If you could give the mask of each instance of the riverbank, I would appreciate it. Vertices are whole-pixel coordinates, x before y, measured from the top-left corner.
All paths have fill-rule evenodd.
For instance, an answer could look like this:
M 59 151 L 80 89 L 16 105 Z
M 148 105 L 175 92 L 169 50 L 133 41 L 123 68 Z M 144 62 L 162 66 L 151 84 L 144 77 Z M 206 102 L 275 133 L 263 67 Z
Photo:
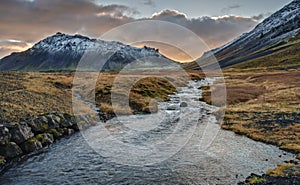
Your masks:
M 201 94 L 201 81 L 196 82 L 192 81 L 188 86 L 182 88 L 180 92 L 170 96 L 170 101 L 159 103 L 159 110 L 163 113 L 126 116 L 121 116 L 106 123 L 104 129 L 111 133 L 113 137 L 103 137 L 100 125 L 85 130 L 67 139 L 63 139 L 47 147 L 43 153 L 32 157 L 13 166 L 0 176 L 0 184 L 68 184 L 72 183 L 85 184 L 191 184 L 234 184 L 245 179 L 251 173 L 261 173 L 266 170 L 274 167 L 285 160 L 289 160 L 293 157 L 290 153 L 286 153 L 273 146 L 254 141 L 248 138 L 236 135 L 232 132 L 221 130 L 212 113 L 216 108 L 196 100 Z M 200 138 L 204 141 L 211 141 L 212 134 L 217 134 L 210 146 L 203 151 L 199 150 L 199 146 L 205 147 L 205 143 L 199 145 Z M 182 145 L 174 144 L 165 139 L 174 136 L 171 142 L 181 142 Z M 144 162 L 149 161 L 144 165 L 126 165 L 129 164 L 140 164 L 134 162 Z M 150 146 L 148 155 L 141 160 L 147 150 Z M 153 144 L 159 148 L 153 151 Z M 158 159 L 164 161 L 155 163 Z M 168 159 L 163 160 L 164 156 Z
M 293 70 L 291 71 L 273 71 L 243 72 L 225 71 L 224 74 L 226 83 L 227 95 L 227 104 L 224 117 L 221 123 L 221 127 L 224 129 L 233 131 L 238 134 L 243 135 L 255 140 L 278 146 L 284 150 L 298 154 L 300 151 L 300 110 L 299 106 L 300 100 L 300 71 Z M 208 103 L 211 103 L 210 91 L 218 91 L 218 81 L 216 81 L 212 88 L 204 88 L 204 91 L 202 100 Z
M 14 162 L 33 153 L 37 153 L 43 148 L 49 145 L 62 138 L 67 137 L 82 129 L 89 127 L 96 124 L 87 116 L 78 116 L 74 117 L 66 113 L 48 113 L 50 114 L 41 115 L 35 118 L 29 119 L 25 119 L 17 123 L 6 123 L 0 124 L 0 173 L 8 167 Z
M 285 164 L 281 165 L 280 164 L 277 168 L 268 170 L 266 174 L 258 175 L 253 173 L 249 176 L 248 176 L 244 182 L 241 182 L 237 184 L 240 185 L 298 185 L 300 181 L 300 170 L 299 163 L 295 161 L 291 161 Z
M 230 69 L 224 71 L 227 91 L 227 106 L 225 112 L 224 119 L 219 121 L 222 129 L 229 130 L 239 135 L 244 135 L 254 140 L 277 146 L 283 150 L 297 154 L 297 159 L 300 159 L 300 111 L 299 107 L 300 101 L 300 70 L 280 71 L 274 71 L 259 69 L 242 71 L 238 70 Z M 211 88 L 205 87 L 202 100 L 211 104 L 211 91 L 218 91 L 218 82 L 217 80 Z M 299 172 L 300 166 L 297 162 L 295 167 L 291 168 L 291 171 L 298 172 L 296 178 L 299 178 Z M 266 173 L 266 182 L 272 182 L 273 176 L 268 177 Z M 293 177 L 288 173 L 281 178 L 288 179 Z M 290 169 L 288 161 L 285 165 Z M 251 184 L 249 180 L 248 184 Z
M 73 116 L 72 107 L 72 103 L 79 106 L 87 115 L 90 107 L 77 100 L 72 101 L 72 85 L 74 74 L 70 73 L 30 73 L 8 72 L 0 72 L 0 91 L 1 95 L 0 108 L 0 171 L 4 170 L 10 163 L 19 159 L 29 154 L 37 152 L 43 148 L 64 137 L 67 137 L 83 128 L 96 124 L 87 116 Z M 177 73 L 170 74 L 166 71 L 162 72 L 155 72 L 163 78 L 151 78 L 152 73 L 148 74 L 143 73 L 144 79 L 138 82 L 132 87 L 129 100 L 131 111 L 129 112 L 123 109 L 113 111 L 110 99 L 112 87 L 114 80 L 118 75 L 118 73 L 100 73 L 99 79 L 95 87 L 96 105 L 101 109 L 98 113 L 100 120 L 105 121 L 115 117 L 115 111 L 120 114 L 144 113 L 148 113 L 157 111 L 157 102 L 152 103 L 152 107 L 149 106 L 149 102 L 154 98 L 166 101 L 168 100 L 168 95 L 173 94 L 178 90 L 173 84 L 185 86 L 189 79 L 185 77 L 177 76 Z M 189 71 L 190 79 L 197 80 L 202 79 L 203 75 L 197 71 Z M 136 78 L 137 72 L 123 75 L 124 78 Z M 163 76 L 168 76 L 168 80 L 172 81 L 173 85 L 167 81 Z M 90 93 L 91 89 L 86 89 L 82 93 Z M 126 98 L 126 94 L 119 94 Z M 124 89 L 120 88 L 119 93 Z

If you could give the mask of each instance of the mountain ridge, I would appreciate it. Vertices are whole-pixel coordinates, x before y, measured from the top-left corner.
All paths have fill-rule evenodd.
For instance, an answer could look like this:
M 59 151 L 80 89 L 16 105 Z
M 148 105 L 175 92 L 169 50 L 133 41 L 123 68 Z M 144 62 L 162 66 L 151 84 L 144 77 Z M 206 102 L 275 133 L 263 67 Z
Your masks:
M 284 49 L 279 47 L 287 44 L 290 40 L 298 35 L 300 26 L 300 0 L 295 0 L 293 1 L 274 13 L 270 16 L 257 25 L 254 29 L 249 32 L 243 34 L 222 46 L 211 50 L 207 52 L 201 57 L 194 62 L 183 65 L 189 69 L 199 69 L 197 63 L 204 67 L 208 67 L 212 65 L 213 58 L 215 57 L 218 61 L 221 68 L 225 68 L 234 66 L 241 63 L 246 62 L 250 60 L 259 58 L 273 53 L 279 51 L 273 48 L 277 48 Z
M 126 65 L 137 59 L 148 57 L 152 57 L 162 59 L 169 60 L 158 52 L 158 49 L 148 47 L 138 48 L 115 41 L 108 41 L 93 39 L 80 35 L 70 35 L 57 32 L 56 34 L 48 37 L 38 42 L 26 51 L 14 53 L 5 57 L 0 60 L 0 71 L 6 71 L 10 70 L 21 71 L 75 71 L 78 63 L 86 51 L 92 49 L 96 49 L 103 53 L 108 52 L 112 53 L 112 55 L 108 60 L 103 67 L 103 71 L 117 71 L 121 69 Z

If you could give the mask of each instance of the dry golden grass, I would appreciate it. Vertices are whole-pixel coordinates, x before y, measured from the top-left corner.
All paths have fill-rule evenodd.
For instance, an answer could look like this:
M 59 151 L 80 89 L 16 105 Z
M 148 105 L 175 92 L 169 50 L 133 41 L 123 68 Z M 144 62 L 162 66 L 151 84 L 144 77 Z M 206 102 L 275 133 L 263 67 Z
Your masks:
M 281 165 L 280 164 L 277 168 L 268 170 L 267 173 L 268 175 L 273 176 L 299 176 L 300 174 L 300 166 L 299 164 L 287 163 L 288 164 Z M 295 170 L 296 169 L 298 170 Z
M 119 74 L 117 73 L 101 73 L 93 74 L 89 73 L 82 75 L 85 77 L 75 84 L 83 84 L 82 89 L 80 93 L 89 100 L 94 99 L 104 114 L 109 116 L 115 112 L 119 114 L 123 114 L 155 112 L 157 109 L 155 100 L 157 99 L 165 101 L 168 100 L 168 95 L 173 93 L 178 89 L 174 87 L 184 86 L 187 81 L 191 79 L 199 79 L 204 76 L 198 71 L 190 71 L 186 74 L 176 71 L 154 71 L 152 72 L 131 72 Z M 64 73 L 30 73 L 2 72 L 0 75 L 0 121 L 13 121 L 17 122 L 21 118 L 27 118 L 50 112 L 62 112 L 72 114 L 72 83 L 74 78 L 74 74 Z M 86 112 L 91 111 L 90 108 L 74 98 L 73 100 L 80 112 Z M 112 107 L 111 98 L 112 89 L 114 94 L 122 100 Z M 133 84 L 129 93 L 127 92 L 128 86 L 127 82 L 133 79 L 142 78 Z M 91 75 L 99 75 L 97 80 L 96 87 L 90 79 Z M 129 97 L 129 108 L 123 105 L 124 99 Z M 114 81 L 121 78 L 121 81 Z
M 221 120 L 221 128 L 230 130 L 238 134 L 245 135 L 254 140 L 276 145 L 285 150 L 297 153 L 296 158 L 300 159 L 300 70 L 278 71 L 269 71 L 257 69 L 257 71 L 250 70 L 238 71 L 230 69 L 224 72 L 227 91 L 227 106 L 225 110 L 224 120 Z M 273 176 L 300 176 L 300 164 L 284 164 L 274 169 L 268 170 L 266 174 Z M 206 88 L 204 94 L 203 100 L 211 104 L 211 91 L 219 90 L 213 86 L 218 86 L 218 80 L 211 88 Z M 266 179 L 254 177 L 250 182 L 255 183 L 264 181 Z
M 157 111 L 157 101 L 168 101 L 168 95 L 172 94 L 179 89 L 177 88 L 184 86 L 189 80 L 194 79 L 200 79 L 204 77 L 200 72 L 196 71 L 189 71 L 187 75 L 179 71 L 153 71 L 151 72 L 132 72 L 116 74 L 102 73 L 100 74 L 96 88 L 96 101 L 101 110 L 105 114 L 117 114 L 148 113 Z M 113 107 L 112 106 L 111 98 L 112 94 L 115 101 Z
M 227 105 L 224 119 L 221 126 L 225 129 L 231 130 L 239 134 L 246 135 L 252 139 L 276 145 L 285 150 L 292 151 L 298 153 L 300 152 L 300 70 L 280 71 L 265 71 L 259 70 L 255 72 L 251 71 L 238 72 L 238 71 L 229 70 L 224 72 L 227 91 Z M 210 90 L 207 90 L 204 94 L 204 100 L 210 103 Z M 217 82 L 214 86 L 218 86 Z
M 58 111 L 70 113 L 71 111 L 71 100 L 70 102 L 71 93 L 68 89 L 56 87 L 54 81 L 48 77 L 51 76 L 59 80 L 65 78 L 69 78 L 69 75 L 46 74 L 24 73 L 19 73 L 11 72 L 9 73 L 0 73 L 0 84 L 1 94 L 0 101 L 1 105 L 0 112 L 0 120 L 4 121 L 9 120 L 17 121 L 21 118 L 25 118 L 30 116 L 34 116 L 45 113 Z

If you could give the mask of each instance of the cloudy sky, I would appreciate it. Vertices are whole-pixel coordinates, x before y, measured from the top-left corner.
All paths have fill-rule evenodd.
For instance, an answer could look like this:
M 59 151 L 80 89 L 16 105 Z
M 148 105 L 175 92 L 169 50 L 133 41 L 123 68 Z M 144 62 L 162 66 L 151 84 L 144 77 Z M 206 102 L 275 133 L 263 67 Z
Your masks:
M 124 24 L 140 20 L 160 20 L 172 22 L 188 28 L 202 38 L 210 48 L 214 48 L 227 42 L 241 34 L 250 30 L 266 17 L 291 1 L 292 0 L 196 0 L 108 0 L 5 0 L 0 0 L 1 4 L 0 9 L 0 58 L 12 52 L 25 50 L 38 41 L 57 32 L 62 32 L 70 34 L 82 34 L 90 37 L 97 38 L 111 29 Z M 169 50 L 164 50 L 165 54 L 178 60 L 185 60 L 181 58 L 176 58 L 176 52 Z

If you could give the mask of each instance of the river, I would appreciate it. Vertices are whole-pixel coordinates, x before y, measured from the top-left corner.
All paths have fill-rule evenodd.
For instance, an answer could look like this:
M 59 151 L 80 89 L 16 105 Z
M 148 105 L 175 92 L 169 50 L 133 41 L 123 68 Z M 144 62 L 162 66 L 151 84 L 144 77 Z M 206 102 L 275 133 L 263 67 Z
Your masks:
M 183 87 L 177 94 L 170 96 L 171 101 L 159 103 L 159 112 L 155 114 L 145 115 L 120 116 L 111 120 L 75 134 L 69 138 L 65 138 L 46 148 L 43 153 L 36 155 L 13 166 L 0 177 L 0 184 L 6 185 L 13 184 L 27 185 L 36 184 L 165 184 L 234 184 L 243 180 L 252 173 L 260 174 L 286 160 L 292 159 L 293 155 L 278 149 L 277 147 L 254 141 L 246 137 L 237 135 L 229 131 L 221 130 L 212 113 L 217 108 L 195 100 L 201 96 L 201 91 L 198 87 L 212 82 L 208 81 L 192 82 L 187 87 Z M 180 106 L 181 101 L 186 104 Z

